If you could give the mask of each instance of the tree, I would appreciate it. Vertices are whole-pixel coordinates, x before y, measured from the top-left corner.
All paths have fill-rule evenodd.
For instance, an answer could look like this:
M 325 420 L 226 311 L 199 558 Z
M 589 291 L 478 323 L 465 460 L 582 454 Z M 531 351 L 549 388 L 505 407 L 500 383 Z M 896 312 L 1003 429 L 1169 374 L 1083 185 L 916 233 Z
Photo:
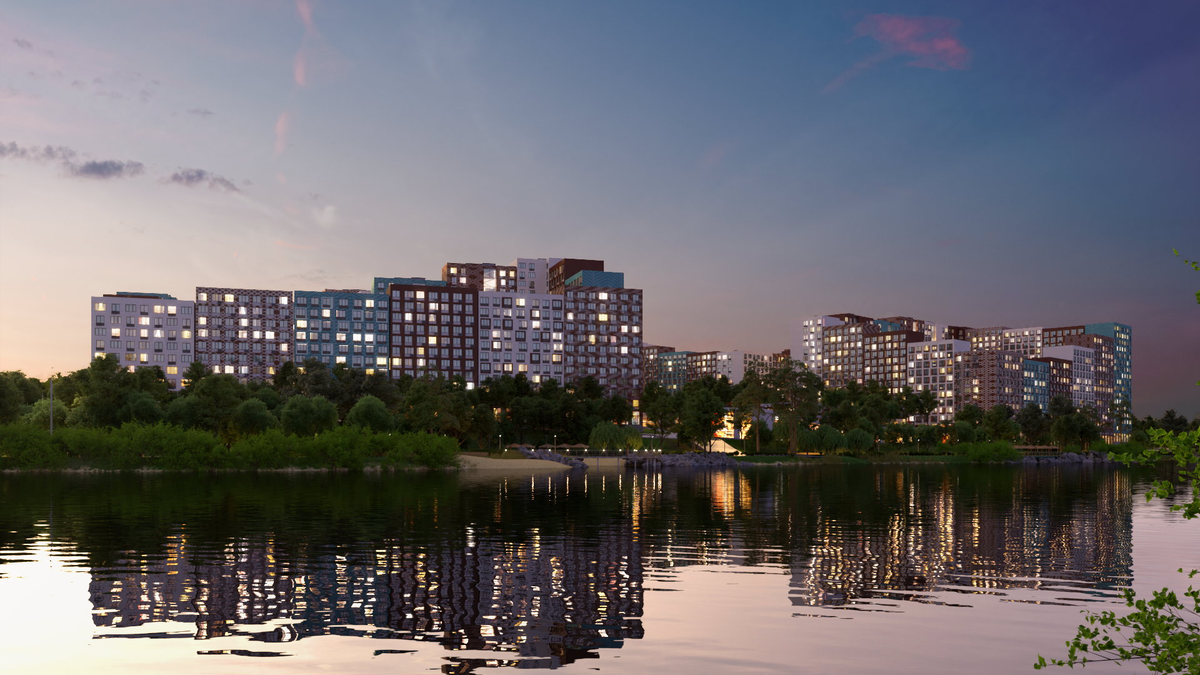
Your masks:
M 974 427 L 979 425 L 983 419 L 984 411 L 979 407 L 973 404 L 968 403 L 961 408 L 955 416 L 955 422 L 966 422 Z
M 16 421 L 21 415 L 26 404 L 21 390 L 9 373 L 0 373 L 0 424 L 6 424 Z
M 718 396 L 712 391 L 706 388 L 696 388 L 686 394 L 684 398 L 680 420 L 684 433 L 690 438 L 701 445 L 705 452 L 710 451 L 713 436 L 722 425 L 725 413 L 725 406 Z
M 679 413 L 676 397 L 668 390 L 664 388 L 657 382 L 651 382 L 644 388 L 640 402 L 643 413 L 649 421 L 653 423 L 660 448 L 665 437 L 677 424 Z
M 594 426 L 589 436 L 588 444 L 590 448 L 606 450 L 616 450 L 620 448 L 625 440 L 626 434 L 626 430 L 611 422 L 603 421 Z
M 733 423 L 736 429 L 743 429 L 747 424 L 751 425 L 755 440 L 755 454 L 759 454 L 761 449 L 760 428 L 763 424 L 758 419 L 763 405 L 766 401 L 768 393 L 757 373 L 752 371 L 747 373 L 741 384 L 741 389 L 731 402 L 733 414 Z
M 321 432 L 333 429 L 337 422 L 337 413 L 336 406 L 326 398 L 320 396 L 310 397 L 297 395 L 289 398 L 284 405 L 280 416 L 282 425 L 284 431 L 298 436 L 313 436 Z
M 788 433 L 790 455 L 797 453 L 800 428 L 809 427 L 817 419 L 823 385 L 819 377 L 813 373 L 802 363 L 793 359 L 788 359 L 771 371 L 765 380 L 770 393 L 770 401 L 776 414 Z
M 256 397 L 244 400 L 233 411 L 230 422 L 230 428 L 236 436 L 241 437 L 262 433 L 278 425 L 278 421 L 261 399 Z
M 1111 611 L 1087 614 L 1087 625 L 1078 626 L 1076 637 L 1066 642 L 1068 653 L 1066 659 L 1049 659 L 1039 656 L 1035 668 L 1040 669 L 1049 665 L 1070 666 L 1107 661 L 1141 661 L 1148 670 L 1155 673 L 1200 672 L 1200 588 L 1189 587 L 1181 596 L 1166 588 L 1153 592 L 1150 599 L 1139 598 L 1133 589 L 1125 589 L 1125 605 L 1133 610 L 1123 616 Z M 1189 488 L 1190 498 L 1169 507 L 1190 521 L 1200 516 L 1200 430 L 1174 433 L 1160 429 L 1149 429 L 1151 445 L 1139 454 L 1114 453 L 1113 457 L 1126 463 L 1154 465 L 1165 458 L 1174 461 L 1178 484 Z M 1173 497 L 1177 491 L 1177 484 L 1167 480 L 1158 480 L 1147 494 L 1147 499 Z M 1200 271 L 1200 263 L 1185 260 L 1195 271 Z M 1188 578 L 1196 576 L 1200 571 L 1192 569 Z M 1200 290 L 1195 296 L 1200 304 Z
M 1015 419 L 1027 444 L 1034 445 L 1043 445 L 1048 437 L 1050 422 L 1037 404 L 1028 403 L 1017 414 Z
M 30 411 L 20 419 L 26 424 L 40 428 L 49 429 L 50 420 L 51 400 L 47 398 L 36 401 L 32 406 Z M 53 403 L 54 425 L 58 428 L 65 427 L 69 410 L 66 405 L 56 399 Z
M 367 395 L 359 399 L 350 410 L 342 423 L 347 426 L 361 427 L 379 433 L 391 431 L 394 425 L 392 417 L 383 402 L 378 397 Z
M 192 362 L 185 371 L 182 378 L 183 382 L 183 389 L 185 393 L 190 393 L 197 383 L 212 373 L 210 369 L 198 360 Z M 283 367 L 295 367 L 291 362 L 286 362 Z
M 981 421 L 981 428 L 990 439 L 996 441 L 1005 441 L 1012 440 L 1021 429 L 1012 419 L 1014 412 L 1008 405 L 999 404 L 989 409 L 984 415 Z

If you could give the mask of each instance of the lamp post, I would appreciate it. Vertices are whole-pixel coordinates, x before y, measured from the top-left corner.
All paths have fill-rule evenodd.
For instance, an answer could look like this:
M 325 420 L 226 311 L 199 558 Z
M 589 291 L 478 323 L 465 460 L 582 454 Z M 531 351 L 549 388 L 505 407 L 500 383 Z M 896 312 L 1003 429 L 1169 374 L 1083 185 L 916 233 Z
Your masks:
M 554 445 L 553 450 L 556 454 L 558 449 L 557 446 L 557 436 L 555 433 L 553 436 L 553 441 Z
M 503 444 L 503 435 L 501 432 L 499 435 L 499 452 L 502 453 L 504 449 Z
M 52 436 L 54 429 L 54 414 L 55 410 L 54 403 L 54 395 L 53 391 L 54 375 L 52 374 L 50 378 L 49 389 L 49 420 L 50 418 L 49 427 L 49 432 Z

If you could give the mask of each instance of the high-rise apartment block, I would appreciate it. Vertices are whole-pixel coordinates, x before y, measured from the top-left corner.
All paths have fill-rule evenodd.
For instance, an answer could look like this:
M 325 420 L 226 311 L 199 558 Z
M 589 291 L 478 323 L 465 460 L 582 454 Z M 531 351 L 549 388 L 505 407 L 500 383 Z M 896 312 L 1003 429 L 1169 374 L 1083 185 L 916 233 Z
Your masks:
M 372 373 L 388 371 L 389 320 L 387 295 L 360 290 L 327 290 L 323 291 L 294 291 L 294 359 L 301 364 L 308 359 L 317 359 L 331 368 L 340 363 Z
M 101 357 L 111 354 L 125 368 L 160 367 L 171 390 L 180 389 L 182 373 L 194 359 L 194 302 L 181 301 L 167 294 L 155 293 L 119 292 L 91 297 L 92 332 L 92 358 Z
M 195 307 L 196 319 L 196 357 L 199 362 L 212 368 L 214 373 L 232 374 L 244 379 L 270 379 L 283 364 L 293 360 L 293 291 L 208 287 L 197 287 Z
M 462 286 L 393 283 L 388 286 L 388 299 L 390 311 L 390 371 L 393 379 L 401 376 L 420 377 L 428 376 L 462 380 L 472 390 L 478 383 L 478 345 L 476 335 L 476 323 L 479 292 L 470 287 Z
M 829 386 L 838 387 L 875 380 L 895 393 L 907 385 L 915 391 L 930 390 L 937 394 L 940 411 L 929 417 L 942 422 L 967 403 L 988 407 L 1003 403 L 1017 409 L 1030 402 L 1044 409 L 1055 395 L 1068 395 L 1076 406 L 1093 408 L 1111 438 L 1120 438 L 1130 433 L 1129 420 L 1119 409 L 1128 409 L 1132 391 L 1132 329 L 1127 325 L 1113 322 L 1049 328 L 1043 327 L 1012 328 L 1003 326 L 976 328 L 932 323 L 901 316 L 878 319 L 852 314 L 834 314 L 806 318 L 796 323 L 792 337 L 792 353 Z M 922 357 L 926 354 L 938 355 L 939 364 Z M 947 351 L 954 356 L 949 362 L 939 357 Z M 899 358 L 903 346 L 908 358 Z

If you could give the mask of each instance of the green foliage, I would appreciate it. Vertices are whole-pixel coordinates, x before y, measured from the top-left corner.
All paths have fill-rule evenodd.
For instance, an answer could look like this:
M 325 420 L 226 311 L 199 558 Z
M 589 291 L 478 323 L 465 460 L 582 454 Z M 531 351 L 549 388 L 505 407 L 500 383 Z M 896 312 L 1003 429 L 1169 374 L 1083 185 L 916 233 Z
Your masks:
M 393 418 L 383 401 L 372 395 L 367 395 L 359 399 L 350 410 L 343 422 L 344 425 L 364 428 L 379 433 L 391 431 L 394 426 Z
M 114 446 L 120 450 L 116 457 L 122 462 L 137 462 L 132 466 L 122 466 L 117 468 L 134 468 L 138 466 L 179 470 L 195 470 L 229 467 L 228 449 L 211 434 L 198 430 L 187 430 L 165 424 L 151 425 L 128 423 L 111 432 L 110 437 Z
M 384 459 L 384 463 L 389 466 L 421 466 L 431 468 L 442 468 L 456 465 L 458 447 L 451 438 L 425 433 L 409 433 L 407 434 L 394 434 L 388 437 Z
M 1020 451 L 1015 449 L 1009 441 L 991 441 L 974 443 L 960 444 L 954 448 L 956 452 L 966 456 L 972 463 L 990 463 L 1020 460 L 1022 456 Z
M 279 423 L 264 401 L 257 397 L 248 399 L 240 403 L 231 415 L 230 428 L 237 438 L 255 434 L 259 434 L 269 429 L 276 427 Z
M 285 432 L 301 436 L 314 436 L 319 433 L 333 428 L 337 422 L 337 409 L 330 401 L 321 396 L 310 397 L 301 395 L 297 395 L 288 399 L 284 405 L 280 416 L 282 427 Z
M 35 402 L 28 413 L 20 419 L 24 423 L 42 429 L 50 429 L 50 419 L 51 401 L 47 397 Z M 57 429 L 65 428 L 69 411 L 65 404 L 56 399 L 53 403 L 54 419 L 54 424 Z
M 1040 655 L 1034 667 L 1038 669 L 1051 665 L 1072 667 L 1098 661 L 1139 661 L 1152 673 L 1200 673 L 1200 589 L 1190 586 L 1181 596 L 1166 588 L 1153 592 L 1149 600 L 1140 597 L 1130 588 L 1124 592 L 1125 605 L 1133 611 L 1123 615 L 1110 611 L 1087 614 L 1087 624 L 1079 626 L 1075 637 L 1066 642 L 1068 651 L 1066 659 L 1048 659 Z M 1164 480 L 1156 481 L 1147 493 L 1147 499 L 1175 497 L 1178 491 L 1186 490 L 1189 498 L 1173 504 L 1170 508 L 1190 520 L 1200 516 L 1200 429 L 1175 433 L 1161 429 L 1147 429 L 1151 447 L 1133 446 L 1130 452 L 1111 452 L 1110 457 L 1129 464 L 1154 464 L 1167 459 L 1174 464 L 1177 478 L 1175 482 Z M 1200 263 L 1187 262 L 1195 270 L 1200 272 Z M 1188 578 L 1194 578 L 1199 571 L 1192 569 Z
M 680 420 L 682 433 L 690 440 L 700 445 L 706 452 L 710 448 L 713 436 L 723 423 L 726 408 L 718 395 L 708 388 L 696 388 L 685 392 Z
M 875 444 L 875 440 L 872 434 L 860 428 L 856 428 L 849 431 L 845 437 L 846 445 L 849 450 L 856 452 L 865 452 L 871 450 Z
M 48 433 L 28 425 L 19 424 L 0 426 L 0 469 L 51 469 L 64 467 L 67 461 L 66 454 L 52 443 Z

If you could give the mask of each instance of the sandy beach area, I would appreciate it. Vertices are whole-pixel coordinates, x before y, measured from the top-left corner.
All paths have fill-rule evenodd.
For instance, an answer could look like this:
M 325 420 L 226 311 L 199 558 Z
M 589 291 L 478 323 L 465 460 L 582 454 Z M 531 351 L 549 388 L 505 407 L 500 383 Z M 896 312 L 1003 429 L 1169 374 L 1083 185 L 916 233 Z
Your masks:
M 475 470 L 502 471 L 518 473 L 543 473 L 569 470 L 570 467 L 552 461 L 533 459 L 503 459 L 465 455 L 460 455 L 459 459 L 464 470 Z

